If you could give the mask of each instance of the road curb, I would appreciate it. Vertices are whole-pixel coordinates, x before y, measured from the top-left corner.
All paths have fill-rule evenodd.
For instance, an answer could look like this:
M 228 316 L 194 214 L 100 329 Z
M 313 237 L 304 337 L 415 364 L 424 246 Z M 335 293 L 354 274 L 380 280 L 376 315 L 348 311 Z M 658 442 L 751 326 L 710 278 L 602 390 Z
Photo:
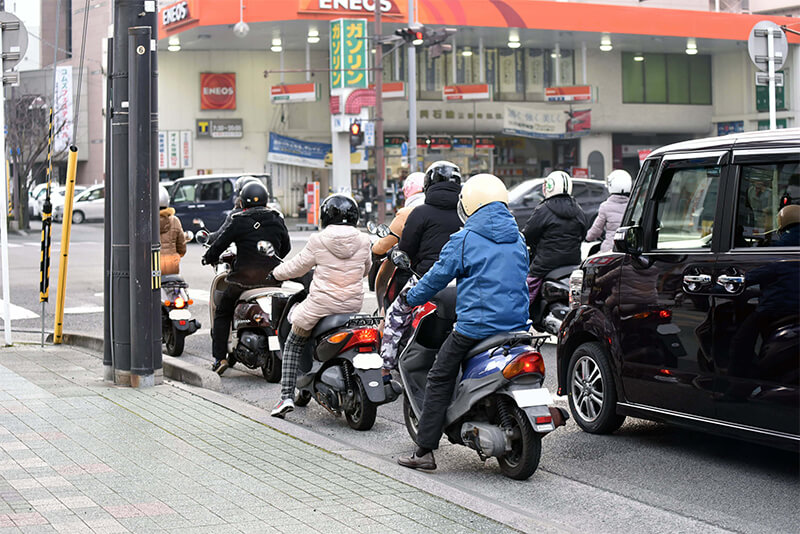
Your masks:
M 218 374 L 211 371 L 189 363 L 178 358 L 162 354 L 162 367 L 164 377 L 198 387 L 218 392 L 222 389 L 221 380 Z M 102 355 L 104 350 L 104 339 L 78 334 L 64 333 L 62 337 L 62 344 L 84 348 Z M 48 334 L 45 342 L 52 343 L 54 334 Z

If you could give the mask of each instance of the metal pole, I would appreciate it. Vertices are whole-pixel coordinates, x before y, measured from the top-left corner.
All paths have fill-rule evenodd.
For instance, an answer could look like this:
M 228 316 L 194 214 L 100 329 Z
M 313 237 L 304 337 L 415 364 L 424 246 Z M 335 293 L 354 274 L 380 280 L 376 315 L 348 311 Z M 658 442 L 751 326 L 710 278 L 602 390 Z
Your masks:
M 385 187 L 384 129 L 383 124 L 383 96 L 382 92 L 383 80 L 383 46 L 381 41 L 382 30 L 380 1 L 375 3 L 375 49 L 376 63 L 375 78 L 376 94 L 375 117 L 375 146 L 378 213 L 378 223 L 384 223 L 386 212 Z
M 409 172 L 414 172 L 418 170 L 417 151 L 417 120 L 416 101 L 417 97 L 416 64 L 416 47 L 410 44 L 408 46 L 408 61 L 409 107 L 409 135 L 408 139 L 409 155 Z M 409 20 L 409 24 L 413 25 L 415 21 L 414 10 L 414 0 L 409 0 L 408 4 Z
M 309 82 L 311 77 L 310 56 L 310 44 L 306 41 L 305 50 L 305 55 L 306 81 Z
M 2 271 L 2 291 L 4 322 L 4 333 L 5 345 L 9 347 L 12 343 L 11 330 L 9 270 L 7 212 L 6 208 L 8 192 L 6 185 L 8 183 L 6 179 L 2 179 L 0 187 L 0 206 L 2 206 L 0 218 L 0 260 Z M 5 148 L 6 143 L 5 134 L 5 88 L 1 78 L 0 80 L 0 148 L 3 152 L 5 158 L 6 153 Z M 0 52 L 3 48 L 2 29 L 0 29 Z M 2 72 L 4 68 L 0 70 L 0 79 Z M 2 58 L 0 58 L 0 66 L 2 63 Z M 5 170 L 9 167 L 4 166 Z
M 111 281 L 112 277 L 111 266 L 112 242 L 111 236 L 112 220 L 111 200 L 112 196 L 112 134 L 111 118 L 113 106 L 112 97 L 113 49 L 113 38 L 107 38 L 107 53 L 105 119 L 105 143 L 104 218 L 104 350 L 103 362 L 104 368 L 104 379 L 108 381 L 114 381 L 114 371 L 112 347 L 111 308 Z
M 555 79 L 554 82 L 554 86 L 559 86 L 561 81 L 560 66 L 560 47 L 559 43 L 556 43 L 554 49 L 554 56 L 555 54 L 554 63 L 554 75 Z
M 774 130 L 777 128 L 776 119 L 776 100 L 775 69 L 774 46 L 774 40 L 773 31 L 771 28 L 767 30 L 768 56 L 769 92 L 769 125 L 770 130 Z
M 585 42 L 582 42 L 581 48 L 582 58 L 582 82 L 585 86 L 587 83 L 587 47 Z
M 485 55 L 484 54 L 484 45 L 482 36 L 479 36 L 479 47 L 478 51 L 479 55 L 479 75 L 480 83 L 486 83 Z
M 137 334 L 131 337 L 131 387 L 154 386 L 154 367 L 153 340 L 156 335 L 152 328 L 152 292 L 160 289 L 160 276 L 155 276 L 159 268 L 155 266 L 159 254 L 152 251 L 152 227 L 153 211 L 152 194 L 151 133 L 150 129 L 151 117 L 151 29 L 148 25 L 128 28 L 128 38 L 129 148 L 128 169 L 130 188 L 137 193 L 130 196 L 131 222 L 129 226 L 130 252 L 130 307 L 131 331 Z
M 159 199 L 158 190 L 159 184 L 158 135 L 159 124 L 158 115 L 158 59 L 157 49 L 158 33 L 157 14 L 155 9 L 142 17 L 142 22 L 150 26 L 150 75 L 151 87 L 150 116 L 150 160 L 151 172 L 150 176 L 151 200 L 151 255 L 154 259 L 152 276 L 157 278 L 157 288 L 151 291 L 151 300 L 150 327 L 153 333 L 151 349 L 153 356 L 154 381 L 157 385 L 163 381 L 163 374 L 158 372 L 163 368 L 161 347 L 162 343 L 161 334 L 161 289 L 160 254 L 161 250 L 159 216 Z
M 53 342 L 55 344 L 61 344 L 62 340 L 64 309 L 65 299 L 71 225 L 77 163 L 78 149 L 74 144 L 69 147 L 66 190 L 63 213 L 60 258 L 57 287 Z

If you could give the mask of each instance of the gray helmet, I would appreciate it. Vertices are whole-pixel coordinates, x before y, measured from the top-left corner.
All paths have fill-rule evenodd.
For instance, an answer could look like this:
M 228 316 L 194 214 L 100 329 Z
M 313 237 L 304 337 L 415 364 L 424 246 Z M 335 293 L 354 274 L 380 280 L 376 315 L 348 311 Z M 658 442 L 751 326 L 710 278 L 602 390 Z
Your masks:
M 163 185 L 159 185 L 159 208 L 164 209 L 168 208 L 170 203 L 170 196 L 167 190 Z
M 240 196 L 241 192 L 245 185 L 253 181 L 260 182 L 260 180 L 253 176 L 240 176 L 234 183 L 234 193 L 236 197 Z

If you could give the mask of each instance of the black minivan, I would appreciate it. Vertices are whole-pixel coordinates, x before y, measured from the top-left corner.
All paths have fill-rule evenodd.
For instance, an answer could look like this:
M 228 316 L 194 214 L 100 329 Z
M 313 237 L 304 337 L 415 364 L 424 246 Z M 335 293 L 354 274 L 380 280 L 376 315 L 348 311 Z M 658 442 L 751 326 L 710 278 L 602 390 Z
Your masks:
M 628 416 L 668 422 L 799 450 L 800 438 L 800 128 L 687 141 L 651 152 L 638 174 L 622 224 L 616 234 L 614 252 L 591 256 L 571 278 L 571 307 L 559 334 L 557 353 L 559 394 L 567 394 L 573 416 L 582 429 L 591 433 L 613 433 Z

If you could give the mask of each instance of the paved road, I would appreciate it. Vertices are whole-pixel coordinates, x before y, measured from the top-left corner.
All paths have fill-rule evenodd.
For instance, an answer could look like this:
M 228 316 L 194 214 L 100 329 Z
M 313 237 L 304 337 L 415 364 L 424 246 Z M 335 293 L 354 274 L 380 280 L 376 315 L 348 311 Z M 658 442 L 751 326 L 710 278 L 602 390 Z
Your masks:
M 581 432 L 573 422 L 545 438 L 540 468 L 528 482 L 513 482 L 501 476 L 496 461 L 481 462 L 473 451 L 444 444 L 437 456 L 439 471 L 430 477 L 460 490 L 474 494 L 478 502 L 501 503 L 517 513 L 579 531 L 607 532 L 684 531 L 796 532 L 800 523 L 800 462 L 796 454 L 649 422 L 631 419 L 613 436 L 592 436 Z M 102 335 L 102 313 L 91 313 L 91 306 L 102 306 L 102 225 L 89 224 L 75 227 L 70 264 L 67 308 L 79 307 L 88 313 L 66 315 L 65 331 Z M 342 443 L 344 447 L 393 460 L 399 454 L 412 446 L 403 425 L 400 403 L 381 407 L 374 430 L 366 433 L 357 433 L 313 403 L 307 408 L 294 412 L 289 419 Z M 211 278 L 211 268 L 200 266 L 201 248 L 192 244 L 183 263 L 183 273 L 194 292 L 194 312 L 200 316 L 204 329 L 187 339 L 185 359 L 200 363 L 210 361 L 207 306 L 202 300 Z M 34 312 L 38 301 L 38 249 L 26 243 L 38 241 L 38 235 L 26 237 L 12 236 L 12 302 Z M 234 369 L 226 373 L 222 381 L 225 393 L 267 409 L 277 400 L 278 386 L 268 384 L 257 374 Z M 543 351 L 548 369 L 555 369 L 554 348 L 546 345 Z M 309 234 L 292 232 L 294 248 L 300 249 Z M 38 327 L 37 319 L 14 321 L 15 327 Z M 552 375 L 547 378 L 547 387 L 556 389 Z

